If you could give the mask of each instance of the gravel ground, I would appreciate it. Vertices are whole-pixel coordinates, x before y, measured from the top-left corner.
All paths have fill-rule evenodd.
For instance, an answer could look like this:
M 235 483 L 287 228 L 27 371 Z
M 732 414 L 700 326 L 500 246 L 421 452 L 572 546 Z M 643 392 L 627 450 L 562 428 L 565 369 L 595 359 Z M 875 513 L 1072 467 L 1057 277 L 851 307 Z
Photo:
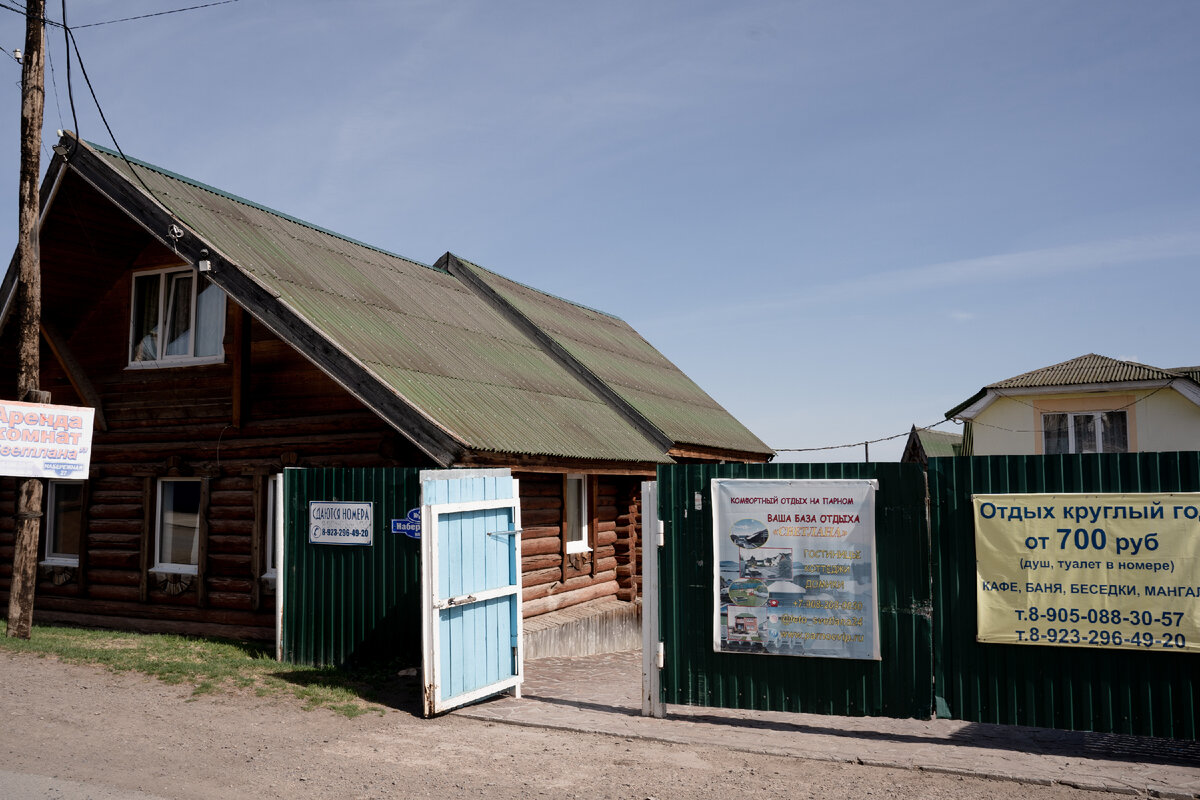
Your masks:
M 7 798 L 266 798 L 524 798 L 528 797 L 670 799 L 729 797 L 848 798 L 1066 798 L 1084 800 L 1114 796 L 1058 786 L 1026 786 L 941 774 L 804 760 L 577 732 L 518 727 L 455 716 L 423 721 L 416 714 L 415 697 L 398 696 L 388 712 L 347 719 L 326 710 L 306 711 L 292 698 L 226 694 L 192 697 L 189 688 L 167 685 L 151 679 L 25 655 L 0 655 L 0 753 L 0 796 Z

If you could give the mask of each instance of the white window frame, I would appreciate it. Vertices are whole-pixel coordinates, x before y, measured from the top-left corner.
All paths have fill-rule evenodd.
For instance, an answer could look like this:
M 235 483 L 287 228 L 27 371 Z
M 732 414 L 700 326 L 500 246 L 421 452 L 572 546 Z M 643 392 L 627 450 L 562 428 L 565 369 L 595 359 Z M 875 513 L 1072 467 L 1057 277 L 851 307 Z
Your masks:
M 589 485 L 588 475 L 583 474 L 567 474 L 564 486 L 564 524 L 567 520 L 568 496 L 573 490 L 571 486 L 575 485 L 579 486 L 578 520 L 581 537 L 579 540 L 567 540 L 567 531 L 564 527 L 563 533 L 565 552 L 569 555 L 577 553 L 591 552 L 589 532 L 589 509 L 588 505 Z
M 46 511 L 45 548 L 45 557 L 40 563 L 46 566 L 78 567 L 79 561 L 78 553 L 70 554 L 55 552 L 57 541 L 57 515 L 53 513 L 56 507 L 55 502 L 55 495 L 58 487 L 64 485 L 79 486 L 81 493 L 81 503 L 83 498 L 82 489 L 84 485 L 82 481 L 48 480 L 44 506 Z M 80 529 L 80 546 L 86 532 Z
M 1042 454 L 1048 454 L 1045 417 L 1060 414 L 1067 416 L 1068 454 L 1079 454 L 1075 439 L 1075 426 L 1074 421 L 1076 417 L 1092 417 L 1094 421 L 1096 440 L 1096 453 L 1115 452 L 1128 452 L 1129 438 L 1129 415 L 1124 409 L 1111 409 L 1096 411 L 1048 411 L 1042 412 Z M 1109 451 L 1105 449 L 1102 416 L 1113 413 L 1119 413 L 1125 415 L 1126 425 L 1126 451 Z
M 129 316 L 129 338 L 126 355 L 129 369 L 144 369 L 224 363 L 225 356 L 223 347 L 219 347 L 219 352 L 213 355 L 195 356 L 199 288 L 204 276 L 192 265 L 140 271 L 132 275 Z M 190 306 L 191 329 L 189 339 L 189 354 L 166 356 L 167 298 L 168 275 L 190 272 L 192 279 Z M 158 341 L 159 357 L 154 360 L 137 360 L 133 358 L 137 325 L 135 314 L 137 303 L 137 281 L 157 275 L 159 283 L 157 317 L 159 334 Z M 216 334 L 219 343 L 224 337 L 225 316 L 224 291 L 216 287 L 222 293 L 222 309 L 217 322 L 219 329 Z
M 264 556 L 265 570 L 261 578 L 273 582 L 277 579 L 279 564 L 277 543 L 281 541 L 281 533 L 283 514 L 282 481 L 282 474 L 277 473 L 267 476 L 266 487 L 266 499 L 265 503 L 266 517 L 264 532 L 265 543 Z
M 158 479 L 156 488 L 154 552 L 154 566 L 150 571 L 156 574 L 198 575 L 198 569 L 201 519 L 207 510 L 201 506 L 197 510 L 194 548 L 197 554 L 197 564 L 188 564 L 166 562 L 162 561 L 162 543 L 164 510 L 163 501 L 163 488 L 167 483 L 178 482 L 191 482 L 201 487 L 201 499 L 203 499 L 202 478 L 164 477 Z

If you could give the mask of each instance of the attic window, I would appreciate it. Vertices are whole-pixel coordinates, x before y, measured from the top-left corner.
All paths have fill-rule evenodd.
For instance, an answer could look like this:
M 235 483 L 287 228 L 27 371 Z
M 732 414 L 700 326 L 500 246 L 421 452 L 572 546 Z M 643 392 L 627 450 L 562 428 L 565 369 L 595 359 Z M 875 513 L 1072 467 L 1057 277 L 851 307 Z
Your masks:
M 138 368 L 221 362 L 224 356 L 222 344 L 225 312 L 224 292 L 191 267 L 137 273 L 134 277 L 131 307 L 131 334 L 129 356 L 129 367 Z

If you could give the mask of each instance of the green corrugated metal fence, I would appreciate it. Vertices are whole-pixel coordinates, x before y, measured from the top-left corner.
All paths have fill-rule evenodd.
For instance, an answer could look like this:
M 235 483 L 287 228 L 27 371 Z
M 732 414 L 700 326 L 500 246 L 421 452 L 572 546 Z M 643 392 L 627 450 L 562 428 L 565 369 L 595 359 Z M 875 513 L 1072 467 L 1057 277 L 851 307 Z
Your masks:
M 282 634 L 283 659 L 288 662 L 319 665 L 338 665 L 366 657 L 394 657 L 416 665 L 421 662 L 420 548 L 418 540 L 390 532 L 390 519 L 403 519 L 409 510 L 420 505 L 419 469 L 368 468 L 364 469 L 291 469 L 284 471 L 285 539 L 283 566 L 285 587 Z M 313 545 L 308 543 L 308 502 L 324 500 L 373 502 L 373 544 L 368 546 Z
M 1200 657 L 1191 654 L 989 644 L 976 642 L 976 570 L 972 494 L 1033 493 L 1171 492 L 1200 491 L 1200 452 L 1043 456 L 997 456 L 930 459 L 929 468 L 934 589 L 935 683 L 938 716 L 963 720 L 1190 739 L 1196 739 Z
M 664 642 L 663 701 L 668 703 L 815 713 L 929 718 L 932 710 L 932 628 L 924 476 L 916 464 L 854 464 L 673 465 L 658 468 L 660 518 L 665 522 L 666 543 L 660 558 L 661 635 Z M 876 498 L 878 591 L 882 661 L 860 661 L 713 652 L 713 533 L 710 482 L 713 478 L 798 479 L 879 479 Z M 695 508 L 698 495 L 703 508 Z

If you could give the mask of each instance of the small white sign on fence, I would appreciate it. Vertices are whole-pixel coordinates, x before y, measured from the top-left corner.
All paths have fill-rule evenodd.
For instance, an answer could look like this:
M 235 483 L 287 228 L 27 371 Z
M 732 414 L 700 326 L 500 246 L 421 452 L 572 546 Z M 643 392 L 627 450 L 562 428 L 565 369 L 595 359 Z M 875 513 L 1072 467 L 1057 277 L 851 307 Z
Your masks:
M 309 543 L 316 544 L 349 545 L 370 546 L 373 540 L 373 503 L 365 502 L 309 501 Z

